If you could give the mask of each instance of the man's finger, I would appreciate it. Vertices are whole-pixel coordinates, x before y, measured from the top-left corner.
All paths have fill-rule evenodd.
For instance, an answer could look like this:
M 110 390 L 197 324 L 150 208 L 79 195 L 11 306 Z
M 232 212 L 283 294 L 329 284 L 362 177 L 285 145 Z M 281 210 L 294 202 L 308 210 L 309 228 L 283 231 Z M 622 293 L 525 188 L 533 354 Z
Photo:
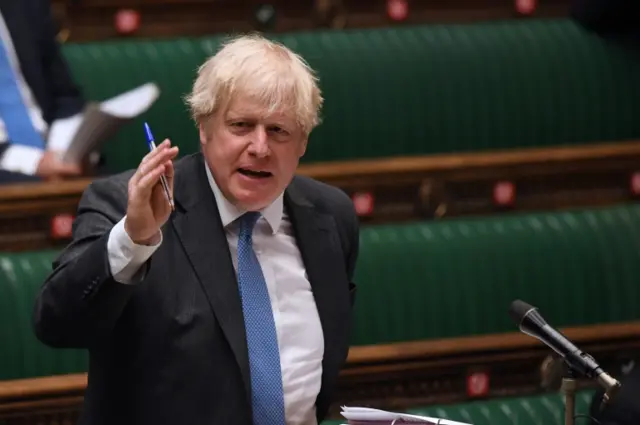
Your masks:
M 148 170 L 145 166 L 151 161 L 155 158 L 163 153 L 170 145 L 169 138 L 164 141 L 153 150 L 146 154 L 141 161 L 136 171 L 131 179 L 133 184 L 136 184 L 140 179 Z
M 159 153 L 165 149 L 170 147 L 170 143 L 169 139 L 165 139 L 164 141 L 153 150 L 146 154 L 143 158 L 141 162 L 141 164 L 143 164 L 147 162 L 151 159 L 158 155 Z
M 173 163 L 172 161 L 168 161 L 163 165 L 165 165 L 165 169 L 164 174 L 166 177 L 167 183 L 169 187 L 169 191 L 173 197 L 174 182 L 174 172 L 175 174 Z
M 159 181 L 160 177 L 164 172 L 166 167 L 162 164 L 161 164 L 142 177 L 138 183 L 136 190 L 137 195 L 140 196 L 149 197 L 153 188 Z
M 165 145 L 159 152 L 154 151 L 155 155 L 149 159 L 146 163 L 140 165 L 136 173 L 137 175 L 133 183 L 138 184 L 142 178 L 152 170 L 153 170 L 161 164 L 167 161 L 173 159 L 177 155 L 178 151 L 177 147 L 168 148 L 168 150 Z

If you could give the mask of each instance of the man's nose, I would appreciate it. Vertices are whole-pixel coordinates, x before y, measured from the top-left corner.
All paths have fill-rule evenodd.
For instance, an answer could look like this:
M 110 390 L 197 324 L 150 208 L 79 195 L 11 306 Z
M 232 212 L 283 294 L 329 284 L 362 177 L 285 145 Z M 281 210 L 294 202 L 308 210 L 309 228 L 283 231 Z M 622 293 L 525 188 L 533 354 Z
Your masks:
M 268 156 L 269 152 L 268 138 L 266 129 L 260 126 L 257 126 L 252 136 L 253 136 L 249 147 L 249 151 L 251 154 L 261 158 Z

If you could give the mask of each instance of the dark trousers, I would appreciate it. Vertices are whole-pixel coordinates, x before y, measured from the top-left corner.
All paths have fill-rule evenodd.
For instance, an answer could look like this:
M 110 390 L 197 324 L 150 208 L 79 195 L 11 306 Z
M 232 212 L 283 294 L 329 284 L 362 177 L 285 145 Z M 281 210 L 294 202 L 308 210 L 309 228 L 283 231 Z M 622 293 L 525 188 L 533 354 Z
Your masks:
M 0 185 L 17 183 L 34 182 L 43 181 L 40 177 L 36 176 L 28 175 L 20 173 L 12 172 L 4 170 L 0 170 Z

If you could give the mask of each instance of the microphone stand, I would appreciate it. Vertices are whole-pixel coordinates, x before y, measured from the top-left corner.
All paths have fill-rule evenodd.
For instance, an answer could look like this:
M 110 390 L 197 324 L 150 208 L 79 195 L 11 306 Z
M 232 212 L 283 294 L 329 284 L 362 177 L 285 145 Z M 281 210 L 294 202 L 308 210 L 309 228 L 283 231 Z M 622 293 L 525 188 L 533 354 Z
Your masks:
M 577 388 L 577 383 L 573 369 L 569 366 L 567 376 L 563 377 L 561 387 L 561 393 L 563 394 L 565 403 L 565 425 L 575 425 L 575 399 Z

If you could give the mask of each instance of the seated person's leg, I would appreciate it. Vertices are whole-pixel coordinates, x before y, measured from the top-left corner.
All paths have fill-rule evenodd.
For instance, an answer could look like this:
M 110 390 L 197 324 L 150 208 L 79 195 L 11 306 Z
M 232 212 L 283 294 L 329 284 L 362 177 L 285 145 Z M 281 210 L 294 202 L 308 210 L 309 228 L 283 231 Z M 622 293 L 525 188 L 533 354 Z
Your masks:
M 0 185 L 5 184 L 27 182 L 34 182 L 43 181 L 39 176 L 30 175 L 14 172 L 4 170 L 0 170 Z

